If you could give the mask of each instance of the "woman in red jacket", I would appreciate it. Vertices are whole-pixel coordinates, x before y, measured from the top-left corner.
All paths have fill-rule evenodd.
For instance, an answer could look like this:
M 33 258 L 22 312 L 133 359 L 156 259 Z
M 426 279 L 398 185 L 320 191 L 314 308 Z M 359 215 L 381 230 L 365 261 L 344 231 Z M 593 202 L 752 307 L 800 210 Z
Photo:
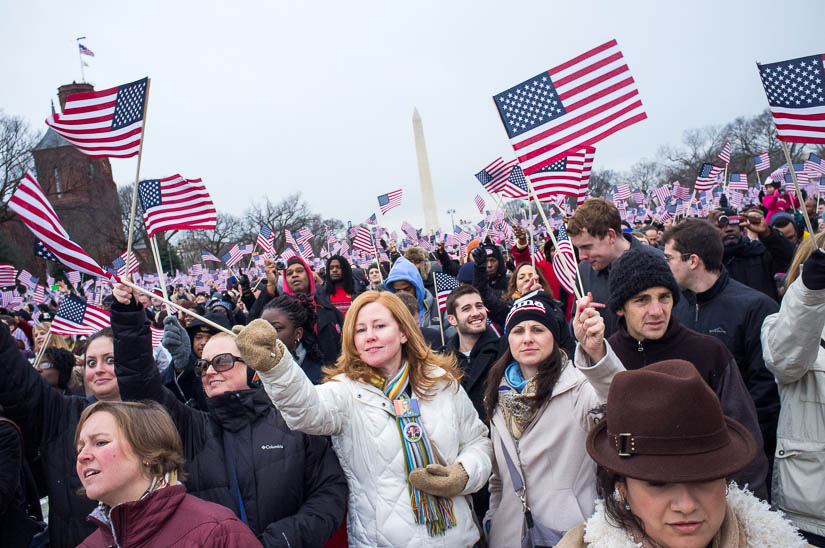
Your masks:
M 79 548 L 118 547 L 202 547 L 217 548 L 262 546 L 254 535 L 228 508 L 187 495 L 184 485 L 177 480 L 182 479 L 184 459 L 180 437 L 168 413 L 158 403 L 116 402 L 100 401 L 85 409 L 79 420 L 75 437 L 78 455 L 76 469 L 86 495 L 100 504 L 87 519 L 99 528 L 85 540 Z

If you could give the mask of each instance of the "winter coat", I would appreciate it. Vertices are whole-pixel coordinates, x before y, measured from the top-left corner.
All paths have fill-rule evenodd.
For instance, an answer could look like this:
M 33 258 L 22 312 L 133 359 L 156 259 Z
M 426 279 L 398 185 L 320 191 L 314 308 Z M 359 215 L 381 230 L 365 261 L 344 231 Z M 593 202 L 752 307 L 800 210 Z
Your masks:
M 747 490 L 739 488 L 732 484 L 726 497 L 726 514 L 719 533 L 713 538 L 712 546 L 720 548 L 758 548 L 767 547 L 800 548 L 809 546 L 790 523 L 779 513 L 771 510 L 768 504 L 755 497 Z M 596 502 L 596 511 L 589 519 L 572 530 L 557 544 L 555 548 L 636 548 L 640 546 L 628 531 L 616 527 L 608 520 L 602 499 Z
M 517 442 L 512 439 L 499 405 L 492 420 L 491 431 L 494 454 L 493 472 L 490 481 L 490 507 L 484 519 L 485 531 L 489 522 L 489 548 L 519 548 L 524 520 L 521 502 L 515 491 L 502 448 L 502 444 L 520 471 L 527 490 L 527 503 L 531 508 L 534 518 L 544 525 L 562 531 L 567 531 L 592 514 L 596 497 L 596 465 L 586 452 L 585 443 L 588 432 L 597 421 L 592 411 L 605 403 L 610 384 L 615 374 L 625 369 L 607 344 L 607 356 L 593 365 L 581 349 L 576 349 L 575 364 L 570 360 L 561 373 L 550 396 Z
M 385 288 L 389 291 L 395 293 L 393 286 L 394 281 L 406 281 L 415 287 L 416 293 L 416 298 L 419 304 L 419 316 L 418 318 L 420 327 L 429 327 L 434 324 L 438 325 L 439 312 L 432 294 L 425 287 L 419 271 L 413 263 L 404 257 L 400 257 L 393 266 L 384 282 Z M 434 315 L 435 321 L 432 320 Z
M 306 262 L 299 258 L 308 273 L 310 294 L 314 299 L 317 317 L 315 328 L 320 350 L 323 355 L 325 364 L 331 364 L 335 362 L 341 350 L 341 331 L 344 319 L 343 314 L 332 305 L 322 287 L 316 287 L 313 274 Z M 267 289 L 263 287 L 249 314 L 248 319 L 249 323 L 254 319 L 259 318 L 266 304 L 276 296 L 269 293 Z M 286 282 L 285 276 L 281 276 L 281 283 L 278 290 L 283 294 L 295 294 Z
M 186 488 L 179 484 L 154 491 L 140 500 L 121 504 L 113 508 L 107 517 L 102 508 L 97 507 L 87 519 L 99 528 L 77 548 L 172 548 L 232 548 L 261 547 L 260 543 L 249 529 L 228 509 L 220 505 L 205 501 L 186 493 Z
M 322 547 L 343 520 L 346 494 L 346 481 L 328 441 L 322 437 L 309 436 L 290 430 L 261 388 L 229 392 L 207 399 L 207 412 L 199 411 L 185 405 L 163 387 L 151 361 L 151 334 L 138 307 L 114 303 L 111 308 L 117 374 L 122 398 L 126 400 L 152 400 L 162 404 L 170 414 L 182 438 L 188 476 L 187 489 L 195 496 L 227 507 L 244 521 L 266 547 Z M 277 488 L 273 488 L 273 478 L 277 478 Z
M 800 277 L 791 284 L 784 297 L 779 312 L 766 318 L 762 327 L 761 338 L 765 365 L 776 378 L 782 406 L 780 411 L 774 467 L 772 501 L 801 529 L 825 537 L 825 459 L 825 352 L 823 340 L 825 336 L 825 290 L 813 290 L 806 288 Z
M 789 193 L 783 194 L 778 190 L 771 194 L 765 194 L 762 199 L 763 205 L 767 211 L 766 217 L 766 221 L 769 225 L 774 214 L 780 212 L 787 212 L 799 207 L 799 202 L 795 195 Z
M 780 406 L 777 388 L 773 375 L 766 368 L 762 358 L 761 327 L 765 317 L 778 311 L 778 304 L 763 293 L 748 287 L 731 278 L 723 266 L 720 276 L 711 288 L 697 295 L 691 291 L 684 291 L 683 296 L 689 304 L 689 314 L 681 314 L 678 319 L 685 326 L 697 332 L 713 336 L 723 342 L 733 355 L 746 386 L 754 402 L 769 461 L 771 461 L 776 445 L 776 432 Z
M 755 407 L 736 363 L 730 352 L 719 339 L 696 332 L 683 326 L 674 313 L 664 335 L 661 339 L 638 341 L 627 332 L 624 318 L 619 322 L 619 330 L 608 339 L 614 351 L 626 369 L 633 370 L 668 359 L 681 359 L 691 362 L 719 398 L 724 414 L 736 420 L 749 430 L 756 440 L 758 449 L 764 447 Z M 768 474 L 768 462 L 763 449 L 759 450 L 755 461 L 732 478 L 746 486 L 764 500 L 768 500 L 768 487 L 766 483 Z
M 34 535 L 42 530 L 40 523 L 42 519 L 39 500 L 35 483 L 27 464 L 23 452 L 21 432 L 17 425 L 0 414 L 0 545 L 4 548 L 28 548 Z
M 457 333 L 446 341 L 445 349 L 450 352 L 456 357 L 457 363 L 463 374 L 461 384 L 470 399 L 480 418 L 486 423 L 487 419 L 484 408 L 484 396 L 486 388 L 487 375 L 494 362 L 499 359 L 506 349 L 506 339 L 502 339 L 496 331 L 489 327 L 481 335 L 473 347 L 468 357 L 459 350 L 460 346 L 459 336 Z
M 554 298 L 562 302 L 568 322 L 572 317 L 572 312 L 575 301 L 575 296 L 570 294 L 561 284 L 553 268 L 551 260 L 535 260 L 535 267 L 541 271 L 548 283 L 552 291 Z M 523 263 L 530 263 L 532 258 L 529 246 L 522 249 L 515 243 L 511 249 L 511 254 L 514 258 L 516 267 Z
M 93 531 L 93 527 L 84 521 L 95 506 L 94 502 L 77 493 L 82 486 L 75 469 L 76 453 L 74 438 L 80 414 L 92 402 L 83 397 L 61 395 L 37 372 L 19 351 L 7 327 L 3 324 L 0 328 L 0 404 L 5 408 L 5 416 L 12 420 L 20 427 L 23 434 L 27 455 L 30 460 L 38 453 L 49 502 L 49 535 L 52 548 L 73 548 Z
M 346 475 L 350 487 L 347 518 L 350 546 L 409 548 L 432 547 L 471 547 L 480 537 L 465 496 L 481 489 L 490 475 L 491 454 L 487 428 L 479 418 L 464 390 L 442 382 L 434 387 L 435 395 L 425 399 L 418 396 L 421 422 L 436 453 L 445 465 L 461 462 L 469 478 L 462 493 L 452 499 L 457 524 L 441 536 L 429 537 L 425 525 L 415 524 L 410 502 L 405 461 L 393 405 L 383 392 L 374 386 L 340 375 L 321 385 L 314 386 L 294 362 L 290 354 L 285 352 L 280 362 L 272 369 L 260 375 L 264 387 L 290 427 L 314 435 L 329 435 Z M 443 370 L 435 369 L 434 376 L 443 375 Z
M 509 281 L 509 277 L 507 271 L 507 266 L 503 254 L 497 245 L 489 244 L 482 244 L 488 257 L 492 256 L 498 260 L 498 267 L 496 272 L 493 276 L 488 276 L 488 285 L 500 295 L 507 291 Z
M 771 234 L 759 240 L 751 240 L 743 235 L 737 243 L 724 245 L 723 263 L 732 278 L 749 287 L 761 291 L 778 302 L 779 298 L 774 276 L 775 274 L 786 272 L 793 256 L 794 250 L 794 244 L 775 229 L 771 229 Z
M 436 248 L 435 254 L 442 267 L 443 272 L 455 277 L 457 276 L 460 265 L 459 261 L 452 259 L 446 249 L 442 249 Z

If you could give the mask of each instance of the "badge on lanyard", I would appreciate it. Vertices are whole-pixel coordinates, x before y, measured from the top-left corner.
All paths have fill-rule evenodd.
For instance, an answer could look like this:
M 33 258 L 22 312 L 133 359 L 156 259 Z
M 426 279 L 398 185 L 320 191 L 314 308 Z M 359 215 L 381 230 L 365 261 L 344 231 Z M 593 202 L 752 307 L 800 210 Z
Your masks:
M 420 413 L 417 399 L 412 398 L 410 399 L 399 399 L 393 400 L 394 409 L 398 418 L 414 418 L 420 416 Z

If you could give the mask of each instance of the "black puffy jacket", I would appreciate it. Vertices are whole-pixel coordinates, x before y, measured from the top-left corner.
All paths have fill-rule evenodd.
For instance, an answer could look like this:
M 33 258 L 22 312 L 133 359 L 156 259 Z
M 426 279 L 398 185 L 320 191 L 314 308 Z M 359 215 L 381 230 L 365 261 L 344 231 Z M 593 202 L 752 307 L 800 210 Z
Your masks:
M 507 347 L 506 339 L 502 339 L 492 327 L 488 327 L 476 342 L 470 353 L 469 357 L 464 355 L 460 350 L 459 334 L 457 333 L 446 341 L 445 350 L 453 353 L 462 372 L 461 384 L 470 398 L 481 420 L 488 424 L 489 422 L 484 409 L 484 398 L 486 386 L 487 376 L 493 364 L 503 354 Z
M 139 306 L 114 303 L 111 309 L 117 375 L 122 398 L 126 400 L 150 399 L 161 403 L 170 413 L 182 438 L 188 478 L 185 483 L 190 494 L 229 508 L 246 523 L 265 547 L 322 547 L 343 521 L 347 496 L 347 481 L 328 440 L 290 430 L 262 388 L 229 392 L 207 399 L 207 412 L 199 411 L 185 405 L 163 386 L 152 358 L 151 335 Z
M 794 245 L 775 229 L 771 229 L 770 233 L 765 237 L 758 240 L 751 240 L 743 235 L 736 244 L 724 245 L 723 263 L 732 278 L 745 285 L 764 293 L 778 302 L 779 297 L 774 277 L 777 273 L 786 272 L 794 253 Z
M 74 442 L 75 431 L 80 415 L 91 402 L 83 397 L 62 395 L 40 376 L 19 351 L 5 324 L 0 327 L 0 404 L 4 407 L 6 416 L 19 426 L 23 434 L 27 455 L 30 459 L 39 451 L 49 500 L 49 533 L 51 546 L 58 548 L 73 548 L 94 531 L 95 527 L 86 522 L 86 517 L 96 506 L 95 502 L 77 493 L 82 486 L 76 472 L 76 450 Z M 141 310 L 142 320 L 146 317 Z

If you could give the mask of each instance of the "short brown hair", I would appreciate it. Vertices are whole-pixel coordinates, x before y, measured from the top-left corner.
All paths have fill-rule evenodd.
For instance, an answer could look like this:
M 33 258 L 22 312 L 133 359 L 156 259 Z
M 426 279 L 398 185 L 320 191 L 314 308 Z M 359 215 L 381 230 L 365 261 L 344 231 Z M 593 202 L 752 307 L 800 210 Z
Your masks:
M 85 409 L 81 415 L 77 425 L 75 437 L 75 446 L 78 446 L 81 431 L 86 421 L 96 412 L 107 412 L 112 416 L 124 438 L 144 465 L 149 477 L 162 477 L 167 473 L 176 472 L 179 480 L 183 481 L 185 477 L 183 468 L 185 460 L 183 454 L 181 438 L 168 412 L 158 403 L 149 401 L 141 402 L 120 402 L 98 401 Z
M 724 248 L 720 231 L 706 220 L 700 219 L 689 219 L 672 227 L 663 235 L 662 242 L 664 246 L 671 242 L 675 250 L 684 254 L 696 254 L 702 261 L 707 271 L 714 272 L 721 272 Z
M 435 385 L 439 380 L 454 384 L 456 391 L 460 385 L 461 374 L 457 368 L 455 357 L 451 354 L 445 355 L 435 353 L 425 340 L 416 321 L 398 296 L 388 291 L 366 291 L 357 297 L 353 302 L 345 317 L 342 332 L 342 350 L 334 366 L 323 369 L 325 382 L 342 373 L 353 380 L 369 383 L 375 370 L 361 360 L 354 343 L 356 321 L 360 311 L 365 305 L 377 302 L 388 309 L 397 323 L 401 332 L 406 336 L 407 342 L 402 344 L 402 354 L 409 367 L 409 378 L 412 389 L 423 399 L 435 395 Z M 438 376 L 434 374 L 439 367 L 444 372 Z
M 578 236 L 586 229 L 589 234 L 600 239 L 606 236 L 609 229 L 613 229 L 616 234 L 622 234 L 621 217 L 618 210 L 614 204 L 603 198 L 592 198 L 587 200 L 575 210 L 574 215 L 568 219 L 567 232 L 573 236 Z
M 448 297 L 446 301 L 446 311 L 448 315 L 455 315 L 456 311 L 456 300 L 461 297 L 470 294 L 481 296 L 480 292 L 473 285 L 463 285 L 453 290 Z

